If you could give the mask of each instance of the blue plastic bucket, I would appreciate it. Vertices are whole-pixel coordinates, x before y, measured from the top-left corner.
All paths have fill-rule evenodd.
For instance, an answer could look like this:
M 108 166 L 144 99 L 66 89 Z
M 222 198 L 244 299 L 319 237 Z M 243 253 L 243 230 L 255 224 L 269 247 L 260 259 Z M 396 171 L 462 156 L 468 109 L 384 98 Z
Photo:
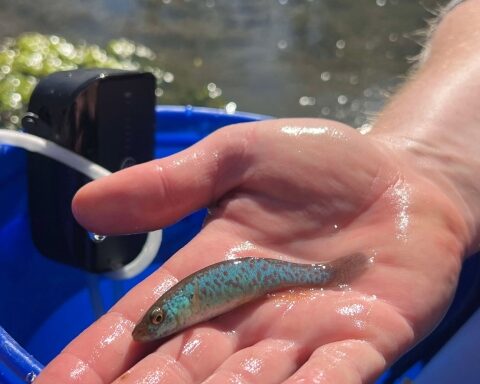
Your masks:
M 203 211 L 190 215 L 178 223 L 164 230 L 162 247 L 154 263 L 141 275 L 126 281 L 113 281 L 103 277 L 96 279 L 84 272 L 53 262 L 39 254 L 32 243 L 29 226 L 26 180 L 26 153 L 21 150 L 0 145 L 0 383 L 23 383 L 35 374 L 58 353 L 71 340 L 94 321 L 99 314 L 110 307 L 127 291 L 157 268 L 162 262 L 190 240 L 199 230 L 204 217 Z M 450 310 L 444 320 L 433 334 L 405 356 L 382 376 L 378 383 L 398 383 L 405 377 L 414 378 L 433 355 L 473 312 L 480 302 L 480 256 L 467 261 L 467 267 L 463 270 L 457 294 Z M 228 114 L 223 111 L 205 108 L 179 107 L 158 107 L 156 111 L 156 158 L 164 157 L 188 147 L 218 128 L 231 124 L 259 120 L 267 117 L 243 113 Z

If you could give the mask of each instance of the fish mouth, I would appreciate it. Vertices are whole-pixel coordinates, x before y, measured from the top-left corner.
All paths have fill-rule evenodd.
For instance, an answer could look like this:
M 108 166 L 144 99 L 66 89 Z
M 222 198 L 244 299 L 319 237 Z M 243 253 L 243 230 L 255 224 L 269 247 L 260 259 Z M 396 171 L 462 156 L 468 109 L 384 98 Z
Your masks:
M 132 336 L 135 341 L 144 342 L 146 342 L 151 341 L 151 337 L 148 333 L 147 328 L 140 323 L 141 324 L 137 324 L 132 332 Z

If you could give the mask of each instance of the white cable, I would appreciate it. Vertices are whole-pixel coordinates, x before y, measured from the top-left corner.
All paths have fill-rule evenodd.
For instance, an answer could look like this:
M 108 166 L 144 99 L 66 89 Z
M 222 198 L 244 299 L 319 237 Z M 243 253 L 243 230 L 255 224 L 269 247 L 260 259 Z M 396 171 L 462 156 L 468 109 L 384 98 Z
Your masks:
M 44 155 L 70 167 L 92 179 L 97 179 L 111 174 L 111 172 L 104 168 L 75 153 L 64 148 L 52 142 L 34 135 L 22 132 L 4 129 L 0 129 L 0 144 L 18 147 Z M 131 278 L 139 274 L 151 264 L 155 257 L 161 244 L 162 238 L 162 229 L 148 233 L 146 241 L 142 249 L 135 259 L 128 264 L 117 270 L 103 274 L 111 279 L 126 279 Z
M 97 179 L 111 174 L 111 172 L 104 168 L 71 151 L 68 150 L 52 142 L 34 135 L 22 132 L 4 129 L 0 129 L 0 144 L 20 147 L 29 151 L 38 153 L 58 161 L 74 169 L 92 179 Z

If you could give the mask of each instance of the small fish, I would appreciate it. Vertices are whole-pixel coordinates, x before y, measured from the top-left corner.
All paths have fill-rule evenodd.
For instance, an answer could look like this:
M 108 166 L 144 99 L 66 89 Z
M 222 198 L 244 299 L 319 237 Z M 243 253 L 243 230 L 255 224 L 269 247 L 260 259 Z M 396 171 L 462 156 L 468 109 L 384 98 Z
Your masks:
M 345 283 L 349 281 L 365 269 L 368 263 L 368 259 L 364 254 L 356 253 L 330 262 L 315 264 L 302 264 L 283 261 L 275 259 L 249 257 L 232 260 L 224 261 L 211 265 L 185 278 L 172 287 L 159 298 L 136 326 L 132 333 L 134 340 L 144 342 L 154 341 L 176 333 L 195 324 L 208 320 L 269 293 L 293 287 L 322 287 Z

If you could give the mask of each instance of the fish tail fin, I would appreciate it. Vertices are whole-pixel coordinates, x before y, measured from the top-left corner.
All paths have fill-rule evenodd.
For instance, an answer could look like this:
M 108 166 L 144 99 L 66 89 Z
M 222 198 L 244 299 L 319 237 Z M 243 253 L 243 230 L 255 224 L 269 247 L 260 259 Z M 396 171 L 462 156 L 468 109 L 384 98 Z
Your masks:
M 332 267 L 333 275 L 331 285 L 345 284 L 349 283 L 354 279 L 364 272 L 368 267 L 371 262 L 369 257 L 362 253 L 353 253 L 353 254 L 334 260 L 328 264 Z

